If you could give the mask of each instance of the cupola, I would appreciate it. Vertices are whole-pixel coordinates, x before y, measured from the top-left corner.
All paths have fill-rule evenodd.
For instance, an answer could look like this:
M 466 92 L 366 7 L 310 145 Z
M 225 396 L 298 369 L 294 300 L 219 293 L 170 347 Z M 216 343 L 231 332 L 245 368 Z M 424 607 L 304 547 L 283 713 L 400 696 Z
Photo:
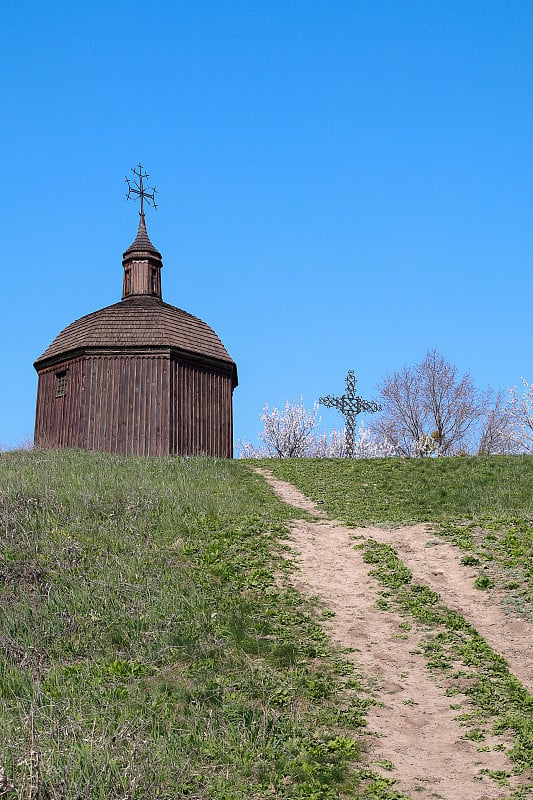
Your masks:
M 140 216 L 138 231 L 135 240 L 123 254 L 122 264 L 124 269 L 122 299 L 124 300 L 131 296 L 140 295 L 148 295 L 162 299 L 161 280 L 162 259 L 161 255 L 153 245 L 150 240 L 147 232 L 144 211 Z

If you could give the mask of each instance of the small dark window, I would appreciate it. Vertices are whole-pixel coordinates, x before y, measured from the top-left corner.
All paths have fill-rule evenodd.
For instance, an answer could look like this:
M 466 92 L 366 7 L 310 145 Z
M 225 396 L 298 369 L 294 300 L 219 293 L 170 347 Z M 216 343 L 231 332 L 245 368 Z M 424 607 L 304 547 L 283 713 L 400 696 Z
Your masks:
M 157 277 L 156 270 L 152 270 L 151 273 L 151 293 L 156 295 L 157 291 Z
M 125 273 L 125 295 L 127 295 L 131 293 L 131 272 L 128 268 Z
M 61 397 L 66 395 L 67 391 L 67 370 L 56 373 L 56 397 Z

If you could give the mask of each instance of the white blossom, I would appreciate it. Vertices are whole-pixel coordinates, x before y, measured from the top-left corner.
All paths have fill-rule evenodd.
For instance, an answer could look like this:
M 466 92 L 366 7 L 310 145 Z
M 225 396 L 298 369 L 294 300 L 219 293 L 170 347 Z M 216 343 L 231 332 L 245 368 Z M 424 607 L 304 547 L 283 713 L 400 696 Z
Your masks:
M 360 459 L 375 458 L 382 458 L 397 457 L 399 453 L 392 443 L 381 437 L 377 433 L 372 431 L 362 423 L 359 427 L 355 444 L 355 457 Z
M 509 395 L 508 400 L 510 418 L 512 426 L 512 437 L 515 451 L 533 453 L 533 383 L 529 384 L 522 376 L 521 380 L 524 387 L 520 396 L 516 386 L 511 387 L 508 391 Z
M 346 458 L 346 429 L 338 430 L 334 428 L 328 433 L 319 430 L 318 407 L 316 402 L 311 410 L 306 409 L 302 398 L 299 403 L 287 401 L 281 410 L 274 406 L 270 408 L 267 402 L 259 416 L 263 424 L 263 429 L 258 435 L 262 445 L 255 445 L 245 439 L 238 440 L 236 447 L 237 454 L 240 458 L 291 457 L 323 458 Z M 399 454 L 391 444 L 361 424 L 355 443 L 355 458 L 378 458 L 393 457 Z
M 286 401 L 284 408 L 280 411 L 275 405 L 270 410 L 267 401 L 260 417 L 265 427 L 258 435 L 265 447 L 269 456 L 284 458 L 305 457 L 309 451 L 317 422 L 318 410 L 318 403 L 315 402 L 312 410 L 306 410 L 302 397 L 299 404 L 294 401 Z

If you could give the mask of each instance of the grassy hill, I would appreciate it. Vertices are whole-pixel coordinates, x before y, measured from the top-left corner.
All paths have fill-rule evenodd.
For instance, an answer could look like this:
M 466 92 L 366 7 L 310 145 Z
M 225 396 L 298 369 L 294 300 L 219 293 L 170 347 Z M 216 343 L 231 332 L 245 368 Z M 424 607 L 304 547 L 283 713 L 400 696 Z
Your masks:
M 196 459 L 138 459 L 77 452 L 21 452 L 0 454 L 0 798 L 267 798 L 399 798 L 392 781 L 377 776 L 360 760 L 361 731 L 369 701 L 351 664 L 330 646 L 319 624 L 327 610 L 299 596 L 289 583 L 290 562 L 286 557 L 286 522 L 297 513 L 280 502 L 246 463 Z M 301 487 L 333 515 L 349 522 L 433 520 L 480 565 L 480 574 L 504 587 L 523 614 L 531 607 L 533 458 L 366 462 L 268 461 L 268 467 Z

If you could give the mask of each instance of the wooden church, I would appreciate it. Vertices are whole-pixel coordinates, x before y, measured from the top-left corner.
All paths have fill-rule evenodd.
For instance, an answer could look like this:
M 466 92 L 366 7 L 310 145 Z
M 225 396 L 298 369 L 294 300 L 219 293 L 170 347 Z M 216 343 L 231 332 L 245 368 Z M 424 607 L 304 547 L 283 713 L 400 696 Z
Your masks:
M 197 454 L 231 458 L 233 451 L 233 426 L 232 393 L 238 382 L 236 365 L 213 330 L 202 320 L 162 300 L 161 282 L 162 256 L 151 242 L 146 229 L 144 201 L 155 203 L 154 190 L 150 195 L 142 181 L 148 177 L 140 165 L 134 185 L 128 180 L 129 192 L 139 196 L 141 204 L 140 219 L 136 238 L 123 255 L 123 288 L 121 301 L 80 318 L 63 330 L 34 364 L 38 377 L 38 385 L 34 443 L 38 448 L 79 448 L 134 455 Z

